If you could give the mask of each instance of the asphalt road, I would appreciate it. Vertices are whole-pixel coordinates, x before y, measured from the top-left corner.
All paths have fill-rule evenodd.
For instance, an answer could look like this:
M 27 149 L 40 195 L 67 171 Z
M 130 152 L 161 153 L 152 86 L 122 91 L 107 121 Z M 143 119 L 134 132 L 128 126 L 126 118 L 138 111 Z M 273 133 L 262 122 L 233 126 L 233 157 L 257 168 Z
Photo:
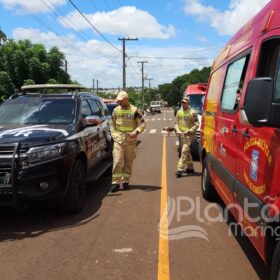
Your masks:
M 161 129 L 166 126 L 173 126 L 174 122 L 173 112 L 168 108 L 162 113 L 147 117 L 147 128 L 139 138 L 131 190 L 113 194 L 109 193 L 111 177 L 103 177 L 99 181 L 90 183 L 88 187 L 88 197 L 84 210 L 75 216 L 65 216 L 56 210 L 43 207 L 32 207 L 20 215 L 9 208 L 0 208 L 0 279 L 18 279 L 23 280 L 42 279 L 93 279 L 97 280 L 114 279 L 164 280 L 199 279 L 268 279 L 268 272 L 247 238 L 241 236 L 240 232 L 234 234 L 229 230 L 231 221 L 218 219 L 225 209 L 221 201 L 209 202 L 203 200 L 200 192 L 201 166 L 199 162 L 195 162 L 196 173 L 192 176 L 185 176 L 179 179 L 175 178 L 177 155 L 175 142 L 176 138 L 171 136 L 164 138 Z M 167 200 L 169 208 L 166 213 Z M 165 230 L 167 224 L 169 231 Z

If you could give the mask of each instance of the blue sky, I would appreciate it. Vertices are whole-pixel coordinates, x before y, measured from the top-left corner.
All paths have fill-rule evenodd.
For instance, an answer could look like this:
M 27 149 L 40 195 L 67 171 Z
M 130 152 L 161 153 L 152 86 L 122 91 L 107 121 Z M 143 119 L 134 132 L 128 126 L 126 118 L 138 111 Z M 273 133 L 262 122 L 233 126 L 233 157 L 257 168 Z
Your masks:
M 152 79 L 152 86 L 170 82 L 178 76 L 189 72 L 193 69 L 211 65 L 217 53 L 236 31 L 270 0 L 172 0 L 137 1 L 115 0 L 71 0 L 83 13 L 86 17 L 103 35 L 111 44 L 106 41 L 89 25 L 68 0 L 0 0 L 0 26 L 9 38 L 20 39 L 29 39 L 36 43 L 42 43 L 48 48 L 56 45 L 66 54 L 69 72 L 72 78 L 86 86 L 91 86 L 93 78 L 98 79 L 101 87 L 117 87 L 122 85 L 122 46 L 119 37 L 138 37 L 139 41 L 128 41 L 126 45 L 127 56 L 127 86 L 141 86 L 140 64 L 137 62 L 142 60 L 149 61 L 145 65 L 145 76 Z

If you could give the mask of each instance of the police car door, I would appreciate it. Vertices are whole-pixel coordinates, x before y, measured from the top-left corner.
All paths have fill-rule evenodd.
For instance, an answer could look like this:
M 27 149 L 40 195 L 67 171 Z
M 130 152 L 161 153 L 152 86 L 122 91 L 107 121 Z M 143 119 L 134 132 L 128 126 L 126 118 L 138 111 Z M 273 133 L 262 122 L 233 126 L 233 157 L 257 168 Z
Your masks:
M 94 152 L 98 160 L 102 160 L 105 156 L 107 144 L 106 139 L 106 129 L 105 120 L 101 109 L 98 103 L 98 100 L 93 98 L 89 98 L 89 100 L 88 100 L 92 110 L 93 114 L 94 115 L 100 117 L 101 121 L 101 122 L 98 128 L 98 139 L 94 140 L 96 141 L 94 145 Z M 108 130 L 108 125 L 107 128 Z
M 95 148 L 96 143 L 98 143 L 99 137 L 99 127 L 98 125 L 96 126 L 87 126 L 84 128 L 83 135 L 83 142 L 85 149 L 88 161 L 88 169 L 91 169 L 94 165 L 98 163 L 99 159 L 96 155 Z M 83 99 L 81 103 L 81 112 L 82 118 L 93 115 L 93 112 L 92 112 L 89 104 L 87 99 Z
M 106 159 L 111 158 L 112 152 L 112 139 L 110 131 L 110 126 L 111 116 L 106 106 L 103 102 L 102 100 L 96 100 L 96 102 L 98 105 L 101 111 L 102 116 L 102 120 L 101 125 L 103 133 L 104 138 L 103 155 L 104 155 L 103 158 L 105 157 Z

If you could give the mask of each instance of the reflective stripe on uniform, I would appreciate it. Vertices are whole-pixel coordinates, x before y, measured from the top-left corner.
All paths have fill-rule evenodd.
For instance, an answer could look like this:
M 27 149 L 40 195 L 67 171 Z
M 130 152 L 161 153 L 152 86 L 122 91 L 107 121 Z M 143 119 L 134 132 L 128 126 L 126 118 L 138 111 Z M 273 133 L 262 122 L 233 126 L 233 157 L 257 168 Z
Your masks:
M 113 178 L 122 177 L 122 174 L 112 174 L 112 176 Z

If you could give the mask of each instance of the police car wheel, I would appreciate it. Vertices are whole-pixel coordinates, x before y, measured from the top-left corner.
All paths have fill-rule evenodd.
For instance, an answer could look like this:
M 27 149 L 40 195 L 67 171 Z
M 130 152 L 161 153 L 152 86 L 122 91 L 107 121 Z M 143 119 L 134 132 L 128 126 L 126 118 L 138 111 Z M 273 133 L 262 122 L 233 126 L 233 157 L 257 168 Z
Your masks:
M 62 204 L 63 211 L 70 214 L 74 214 L 80 212 L 82 209 L 84 205 L 86 196 L 86 173 L 84 165 L 80 160 L 77 160 L 74 165 L 73 168 L 67 193 L 63 201 L 63 206 Z
M 207 165 L 208 160 L 207 157 L 203 160 L 202 173 L 201 185 L 202 193 L 203 197 L 207 200 L 213 200 L 216 196 L 216 192 L 211 182 L 211 178 L 209 174 L 209 171 Z
M 272 261 L 271 265 L 270 280 L 280 280 L 280 243 L 279 241 L 276 247 L 274 252 Z

